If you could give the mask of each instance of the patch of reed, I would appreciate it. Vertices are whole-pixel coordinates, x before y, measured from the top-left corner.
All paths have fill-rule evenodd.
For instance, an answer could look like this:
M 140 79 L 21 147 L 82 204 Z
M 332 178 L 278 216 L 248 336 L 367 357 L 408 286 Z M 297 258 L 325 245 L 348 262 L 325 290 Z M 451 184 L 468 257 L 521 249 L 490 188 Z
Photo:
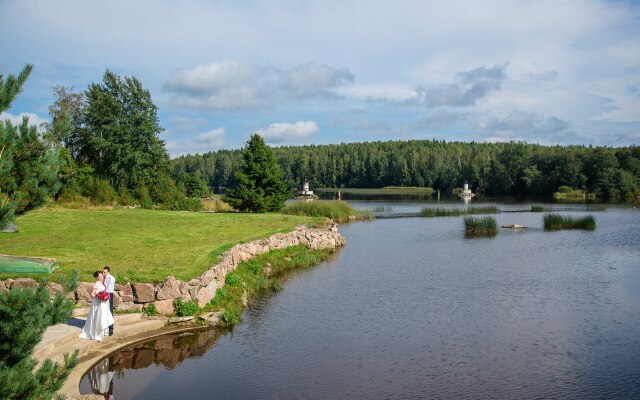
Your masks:
M 540 205 L 532 205 L 531 208 L 531 212 L 542 212 L 551 211 L 551 208 L 546 206 Z
M 468 208 L 466 213 L 469 214 L 498 214 L 501 212 L 499 208 L 495 206 L 478 206 L 476 207 L 472 207 Z
M 591 230 L 595 230 L 596 226 L 595 218 L 591 215 L 589 215 L 582 217 L 574 217 L 557 214 L 546 214 L 544 217 L 544 230 L 566 230 L 570 229 Z
M 283 208 L 282 213 L 286 214 L 304 216 L 329 218 L 335 221 L 340 222 L 347 221 L 351 219 L 369 219 L 373 218 L 373 213 L 365 211 L 357 211 L 345 201 L 335 200 L 321 200 L 305 201 L 303 200 L 288 204 Z
M 461 209 L 453 208 L 434 208 L 428 207 L 421 210 L 421 215 L 424 217 L 439 217 L 456 216 L 460 216 L 466 214 L 465 210 Z
M 495 218 L 491 217 L 476 217 L 468 216 L 464 218 L 465 230 L 465 236 L 495 236 L 498 230 L 498 226 Z

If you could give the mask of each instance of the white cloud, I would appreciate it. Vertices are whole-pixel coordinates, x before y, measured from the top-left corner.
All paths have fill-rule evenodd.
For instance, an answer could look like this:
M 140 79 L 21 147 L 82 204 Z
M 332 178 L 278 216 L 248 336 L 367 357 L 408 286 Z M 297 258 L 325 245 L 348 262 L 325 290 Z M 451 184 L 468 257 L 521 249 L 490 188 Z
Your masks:
M 201 94 L 214 93 L 219 93 L 223 91 L 245 86 L 255 79 L 259 72 L 258 68 L 251 66 L 242 64 L 234 60 L 221 60 L 221 61 L 198 65 L 190 70 L 183 70 L 174 72 L 165 86 L 172 91 Z
M 225 145 L 225 128 L 217 128 L 197 135 L 193 137 L 177 141 L 166 141 L 166 148 L 172 157 L 188 154 L 204 153 L 220 149 Z
M 26 112 L 21 113 L 18 115 L 14 115 L 8 112 L 0 113 L 0 121 L 8 120 L 14 125 L 18 125 L 22 124 L 24 117 L 28 117 L 29 125 L 32 126 L 34 125 L 38 127 L 38 130 L 42 131 L 42 124 L 50 122 L 50 120 L 41 118 L 41 117 L 34 113 Z
M 548 117 L 523 111 L 512 111 L 504 117 L 493 117 L 477 122 L 475 127 L 477 131 L 492 137 L 504 138 L 502 140 L 521 140 L 527 138 L 535 140 L 542 137 L 543 138 L 555 135 L 567 130 L 569 127 L 568 123 L 553 116 Z
M 321 97 L 333 97 L 337 95 L 336 89 L 353 81 L 354 77 L 346 68 L 338 69 L 325 64 L 311 63 L 302 64 L 288 70 L 247 65 L 234 60 L 224 60 L 196 66 L 192 69 L 174 72 L 164 88 L 176 94 L 172 100 L 174 106 L 193 109 L 223 111 L 234 111 L 252 109 L 270 106 L 281 100 L 294 100 Z
M 297 142 L 311 138 L 314 135 L 320 130 L 316 123 L 312 121 L 300 121 L 293 123 L 273 123 L 268 127 L 257 131 L 258 134 L 266 140 L 264 141 L 274 144 L 278 144 L 288 142 Z

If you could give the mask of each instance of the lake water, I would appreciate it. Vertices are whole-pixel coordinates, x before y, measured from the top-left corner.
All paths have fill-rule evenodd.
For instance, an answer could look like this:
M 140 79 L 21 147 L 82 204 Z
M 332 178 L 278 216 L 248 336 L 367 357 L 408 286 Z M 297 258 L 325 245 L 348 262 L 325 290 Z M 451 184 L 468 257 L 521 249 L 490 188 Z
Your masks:
M 543 213 L 517 212 L 530 209 L 530 204 L 491 202 L 505 211 L 495 216 L 499 225 L 515 223 L 529 227 L 521 231 L 501 229 L 495 238 L 464 238 L 462 218 L 386 218 L 340 225 L 348 244 L 322 265 L 289 275 L 283 291 L 257 300 L 245 313 L 243 322 L 230 334 L 219 335 L 214 329 L 182 334 L 140 344 L 110 357 L 82 381 L 80 393 L 91 393 L 91 385 L 110 385 L 115 399 L 174 399 L 178 398 L 261 399 L 367 399 L 554 398 L 577 399 L 595 398 L 640 399 L 640 211 L 631 207 L 611 206 L 604 212 L 586 212 L 586 205 L 549 205 L 573 216 L 593 214 L 597 222 L 596 231 L 543 231 Z M 373 202 L 354 200 L 351 205 L 374 210 L 386 217 L 408 216 L 419 212 L 426 202 L 377 200 Z M 458 200 L 444 206 L 465 207 Z

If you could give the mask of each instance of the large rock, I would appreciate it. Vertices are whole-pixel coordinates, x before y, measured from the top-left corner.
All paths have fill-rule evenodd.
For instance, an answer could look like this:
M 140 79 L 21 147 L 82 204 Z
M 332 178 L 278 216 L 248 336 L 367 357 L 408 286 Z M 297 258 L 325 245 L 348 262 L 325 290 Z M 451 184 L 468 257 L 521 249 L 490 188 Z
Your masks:
M 49 291 L 50 297 L 50 298 L 54 298 L 58 293 L 62 293 L 64 292 L 64 288 L 59 284 L 53 282 L 49 282 L 47 285 L 47 290 Z
M 199 288 L 194 297 L 193 293 L 192 296 L 197 302 L 200 307 L 203 307 L 211 301 L 215 295 L 217 288 L 216 281 L 211 281 L 207 286 Z
M 122 296 L 119 295 L 118 292 L 114 292 L 113 297 L 113 305 L 115 309 L 117 307 L 124 302 Z
M 118 306 L 117 309 L 120 310 L 125 311 L 142 312 L 143 306 L 143 304 L 138 304 L 130 302 L 126 302 L 125 304 L 124 302 Z
M 13 222 L 10 222 L 6 224 L 6 225 L 0 232 L 7 233 L 14 233 L 18 232 L 18 228 L 17 227 Z
M 76 291 L 76 298 L 85 302 L 91 303 L 92 300 L 91 293 L 93 290 L 93 283 L 83 282 L 79 282 L 78 287 Z
M 132 366 L 133 369 L 140 369 L 145 368 L 151 365 L 154 361 L 155 357 L 155 351 L 151 349 L 142 349 L 135 352 L 133 361 Z
M 159 300 L 154 302 L 157 312 L 162 315 L 174 313 L 175 311 L 174 299 L 167 299 L 165 300 Z
M 180 283 L 182 282 L 176 280 L 173 276 L 169 276 L 165 282 L 159 287 L 155 297 L 159 300 L 173 299 L 178 297 L 182 297 L 182 294 L 180 290 Z
M 38 287 L 38 283 L 33 279 L 29 278 L 18 278 L 13 281 L 11 288 L 11 289 L 20 288 L 36 288 Z
M 6 286 L 4 281 L 0 281 L 0 292 L 8 291 L 9 290 Z
M 132 287 L 135 301 L 142 303 L 149 303 L 155 301 L 155 289 L 153 284 L 147 283 L 136 283 L 131 285 Z

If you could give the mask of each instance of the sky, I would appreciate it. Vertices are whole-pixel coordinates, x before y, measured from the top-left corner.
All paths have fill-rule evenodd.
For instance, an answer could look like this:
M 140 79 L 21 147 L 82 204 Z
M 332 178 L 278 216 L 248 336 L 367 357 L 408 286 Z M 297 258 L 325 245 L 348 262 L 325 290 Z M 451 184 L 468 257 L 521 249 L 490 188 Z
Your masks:
M 107 68 L 120 76 L 135 76 L 152 95 L 164 132 L 159 134 L 171 156 L 242 148 L 252 133 L 258 133 L 272 146 L 422 139 L 473 142 L 522 141 L 547 145 L 627 146 L 640 144 L 640 1 L 615 0 L 537 1 L 317 0 L 191 0 L 179 1 L 157 0 L 0 0 L 0 75 L 18 74 L 27 62 L 35 67 L 19 98 L 0 118 L 18 121 L 26 114 L 35 125 L 49 120 L 48 107 L 54 102 L 53 87 L 60 84 L 82 92 L 92 83 L 100 83 Z

